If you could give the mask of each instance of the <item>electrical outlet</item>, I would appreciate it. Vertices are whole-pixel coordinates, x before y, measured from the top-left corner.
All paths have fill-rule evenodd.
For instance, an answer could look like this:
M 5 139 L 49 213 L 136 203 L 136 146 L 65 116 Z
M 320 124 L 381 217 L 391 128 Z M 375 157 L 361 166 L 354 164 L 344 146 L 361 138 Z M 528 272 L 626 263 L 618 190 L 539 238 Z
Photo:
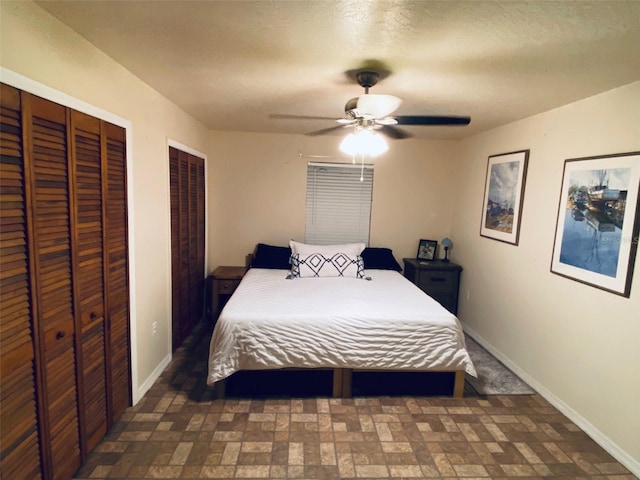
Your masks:
M 466 290 L 466 301 L 469 301 L 470 299 L 470 291 L 468 290 Z
M 157 321 L 154 321 L 152 324 L 152 336 L 155 336 L 157 333 Z

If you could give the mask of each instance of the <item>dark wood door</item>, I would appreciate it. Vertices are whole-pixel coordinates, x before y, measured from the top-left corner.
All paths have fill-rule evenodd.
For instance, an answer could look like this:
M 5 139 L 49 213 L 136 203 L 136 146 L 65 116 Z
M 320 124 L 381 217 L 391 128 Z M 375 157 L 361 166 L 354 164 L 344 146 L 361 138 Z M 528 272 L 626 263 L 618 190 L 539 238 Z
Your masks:
M 171 280 L 172 290 L 171 294 L 172 306 L 172 341 L 173 351 L 177 348 L 176 344 L 179 340 L 180 319 L 182 316 L 179 285 L 181 268 L 177 263 L 180 259 L 180 227 L 177 223 L 180 215 L 180 191 L 179 184 L 180 174 L 179 167 L 180 163 L 177 149 L 170 147 L 169 152 L 170 194 L 171 237 Z
M 106 205 L 105 214 L 105 268 L 106 280 L 105 284 L 107 339 L 106 343 L 107 359 L 106 363 L 108 405 L 108 426 L 111 427 L 131 403 L 130 340 L 128 242 L 126 135 L 125 129 L 102 121 L 103 129 L 103 196 Z
M 74 246 L 76 327 L 78 334 L 78 368 L 80 401 L 80 410 L 83 450 L 92 450 L 107 431 L 107 388 L 106 379 L 104 277 L 104 243 L 102 183 L 101 120 L 82 113 L 71 111 L 71 128 L 73 195 L 71 202 L 74 212 Z
M 27 198 L 23 148 L 20 91 L 0 83 L 0 438 L 0 478 L 15 479 L 40 479 L 40 459 L 36 411 L 34 344 L 32 334 L 32 318 L 27 213 Z
M 130 372 L 127 235 L 126 156 L 125 129 L 79 112 L 71 111 L 72 141 L 74 228 L 76 328 L 80 333 L 78 340 L 78 367 L 80 398 L 79 411 L 83 452 L 91 451 L 130 403 Z
M 170 168 L 170 178 L 172 277 L 172 337 L 174 350 L 179 346 L 203 315 L 204 283 L 204 253 L 205 195 L 204 159 L 195 156 L 170 146 L 169 150 Z
M 0 478 L 23 479 L 42 478 L 46 480 L 70 479 L 90 452 L 129 405 L 131 397 L 126 174 L 126 133 L 124 129 L 0 83 L 0 394 Z
M 39 354 L 38 402 L 40 417 L 40 438 L 43 446 L 44 472 L 49 473 L 48 478 L 70 478 L 81 465 L 80 438 L 78 416 L 75 336 L 72 267 L 70 187 L 68 152 L 67 110 L 63 106 L 23 93 L 24 126 L 29 150 L 25 156 L 25 164 L 29 170 L 31 199 L 30 238 L 33 253 L 32 294 L 35 298 L 36 311 L 34 323 Z

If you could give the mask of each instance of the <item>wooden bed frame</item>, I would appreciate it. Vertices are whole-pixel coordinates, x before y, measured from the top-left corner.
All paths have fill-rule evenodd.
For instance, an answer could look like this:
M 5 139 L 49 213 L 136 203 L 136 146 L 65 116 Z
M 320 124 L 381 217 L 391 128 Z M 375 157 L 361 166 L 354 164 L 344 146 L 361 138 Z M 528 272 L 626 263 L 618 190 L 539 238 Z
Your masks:
M 337 398 L 352 398 L 352 375 L 355 369 L 339 368 L 327 369 L 332 371 L 332 397 Z M 454 371 L 432 371 L 435 373 L 454 373 L 455 377 L 452 395 L 455 398 L 462 398 L 464 392 L 465 374 L 465 370 L 456 370 Z M 224 398 L 226 390 L 226 379 L 214 383 L 214 396 L 217 398 Z M 409 370 L 366 369 L 356 369 L 355 372 L 369 372 L 376 373 L 399 372 L 413 372 Z M 282 370 L 295 371 L 306 371 L 314 369 L 296 368 L 280 369 Z M 430 371 L 415 370 L 415 372 L 429 373 Z M 314 370 L 325 370 L 323 369 L 316 369 Z
M 353 369 L 341 369 L 333 369 L 333 397 L 350 398 L 352 395 L 352 379 Z M 455 375 L 453 394 L 452 394 L 454 398 L 463 398 L 465 375 L 465 370 L 456 370 L 454 371 L 438 371 L 438 373 L 454 373 Z M 356 369 L 355 372 L 411 372 L 411 370 L 365 369 Z M 416 370 L 415 372 L 430 372 L 426 371 Z
M 335 398 L 350 398 L 352 395 L 352 381 L 353 369 L 345 368 L 333 368 L 332 371 L 333 380 L 332 381 L 332 396 Z M 465 375 L 465 370 L 455 370 L 453 371 L 437 371 L 443 373 L 454 373 L 455 377 L 452 395 L 455 398 L 463 398 Z M 216 383 L 214 387 L 214 393 L 217 398 L 224 398 L 225 394 L 225 379 Z M 356 369 L 357 372 L 410 372 L 411 370 L 366 369 L 365 369 Z M 255 254 L 251 253 L 246 256 L 246 267 L 249 269 Z M 294 369 L 282 369 L 285 370 L 293 370 L 302 371 L 310 369 L 299 368 Z M 428 371 L 416 370 L 416 372 L 430 372 Z

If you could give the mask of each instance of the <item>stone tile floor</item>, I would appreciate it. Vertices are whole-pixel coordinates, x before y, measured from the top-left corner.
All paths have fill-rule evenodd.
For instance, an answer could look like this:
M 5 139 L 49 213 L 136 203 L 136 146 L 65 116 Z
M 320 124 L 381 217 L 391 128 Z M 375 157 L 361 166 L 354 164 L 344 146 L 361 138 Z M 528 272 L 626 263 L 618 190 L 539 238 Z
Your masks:
M 382 478 L 503 479 L 635 479 L 633 475 L 549 403 L 538 395 L 479 396 L 470 390 L 464 399 L 421 396 L 356 397 L 352 399 L 335 399 L 326 397 L 296 398 L 246 398 L 214 399 L 210 388 L 205 385 L 210 332 L 200 325 L 174 356 L 172 363 L 137 405 L 128 409 L 76 474 L 76 479 L 199 479 L 203 478 L 378 479 Z

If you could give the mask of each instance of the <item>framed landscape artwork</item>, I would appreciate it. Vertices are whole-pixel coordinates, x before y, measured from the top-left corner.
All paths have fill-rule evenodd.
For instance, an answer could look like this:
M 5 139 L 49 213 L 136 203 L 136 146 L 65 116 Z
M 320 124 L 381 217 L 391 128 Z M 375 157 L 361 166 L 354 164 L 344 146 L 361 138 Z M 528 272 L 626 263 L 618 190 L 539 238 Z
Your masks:
M 638 208 L 640 181 L 640 151 L 602 156 L 571 159 L 565 160 L 551 266 L 551 272 L 629 298 L 640 225 L 638 217 Z
M 518 244 L 520 223 L 529 152 L 528 150 L 519 151 L 489 156 L 486 175 L 480 235 L 486 237 L 516 245 Z

